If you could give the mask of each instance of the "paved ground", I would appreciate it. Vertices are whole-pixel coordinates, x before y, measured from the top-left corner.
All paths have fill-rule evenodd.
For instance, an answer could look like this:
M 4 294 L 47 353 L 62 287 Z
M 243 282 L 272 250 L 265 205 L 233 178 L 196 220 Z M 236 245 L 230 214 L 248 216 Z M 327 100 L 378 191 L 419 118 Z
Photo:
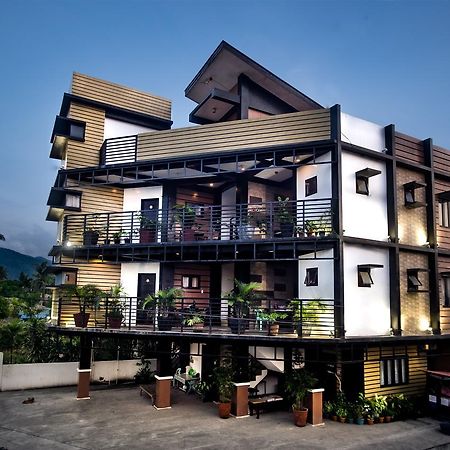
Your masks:
M 419 420 L 369 426 L 345 425 L 329 421 L 322 427 L 297 428 L 292 423 L 291 415 L 286 412 L 263 413 L 258 421 L 253 417 L 223 420 L 218 418 L 216 406 L 210 403 L 203 403 L 197 398 L 175 390 L 173 409 L 156 411 L 145 398 L 139 396 L 138 389 L 135 387 L 92 391 L 91 400 L 78 401 L 74 400 L 75 388 L 61 388 L 0 393 L 0 446 L 9 449 L 51 449 L 62 450 L 85 449 L 210 449 L 221 450 L 246 449 L 371 449 L 395 450 L 428 449 L 450 449 L 450 437 L 439 433 L 437 421 L 427 418 Z M 23 400 L 32 395 L 36 399 L 33 404 L 22 404 Z

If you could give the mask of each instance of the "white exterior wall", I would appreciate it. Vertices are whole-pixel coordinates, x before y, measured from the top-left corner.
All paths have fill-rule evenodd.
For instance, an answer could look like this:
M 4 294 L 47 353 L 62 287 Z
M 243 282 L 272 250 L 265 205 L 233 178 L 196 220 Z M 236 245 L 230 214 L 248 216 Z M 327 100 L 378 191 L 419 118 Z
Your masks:
M 383 241 L 387 241 L 388 231 L 387 206 L 386 169 L 384 162 L 374 160 L 351 153 L 342 151 L 342 197 L 343 223 L 344 235 L 349 236 Z M 356 177 L 355 172 L 368 168 L 379 170 L 383 173 L 369 178 L 369 196 L 356 193 Z
M 192 367 L 198 374 L 199 372 L 201 377 L 202 365 L 202 355 L 203 345 L 205 344 L 191 343 L 190 346 L 190 360 L 191 358 L 190 366 L 187 368 Z
M 121 283 L 125 290 L 126 296 L 131 297 L 136 297 L 137 295 L 138 273 L 156 273 L 156 279 L 155 284 L 157 292 L 159 286 L 160 272 L 160 263 L 151 262 L 145 263 L 136 263 L 131 262 L 129 263 L 121 263 Z
M 332 258 L 329 260 L 306 260 L 299 259 L 298 266 L 299 275 L 298 280 L 299 287 L 298 285 L 299 298 L 304 299 L 334 299 L 334 270 L 333 249 L 316 252 L 316 258 Z M 306 275 L 306 269 L 318 267 L 318 286 L 306 286 L 304 282 Z M 300 258 L 314 258 L 314 253 L 303 255 Z
M 141 133 L 155 131 L 153 128 L 151 128 L 133 124 L 130 123 L 109 118 L 105 118 L 104 131 L 104 139 L 134 135 Z
M 374 123 L 341 112 L 341 140 L 350 144 L 376 151 L 381 152 L 385 149 L 385 132 L 384 127 Z
M 347 336 L 390 335 L 390 293 L 389 270 L 389 257 L 388 250 L 372 247 L 367 247 L 345 243 L 343 259 L 344 265 L 344 327 Z M 372 269 L 371 274 L 374 284 L 370 287 L 358 287 L 358 272 L 357 265 L 380 264 L 383 268 Z
M 329 164 L 319 164 L 300 166 L 297 170 L 297 200 L 308 200 L 326 198 L 332 198 L 331 175 L 331 163 Z M 305 198 L 305 180 L 313 177 L 317 175 L 317 193 L 309 196 Z M 316 162 L 330 162 L 331 153 L 329 153 L 316 158 Z
M 228 292 L 234 288 L 234 280 L 235 276 L 234 267 L 234 263 L 223 263 L 221 267 L 221 289 L 222 297 Z M 228 313 L 228 304 L 226 299 L 221 299 L 221 317 L 227 317 Z

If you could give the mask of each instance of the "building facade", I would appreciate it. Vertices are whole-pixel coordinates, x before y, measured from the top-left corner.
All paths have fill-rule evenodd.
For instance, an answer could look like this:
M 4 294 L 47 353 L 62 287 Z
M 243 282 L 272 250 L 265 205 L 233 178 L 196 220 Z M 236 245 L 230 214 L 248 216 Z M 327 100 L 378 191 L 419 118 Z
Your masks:
M 211 360 L 228 350 L 243 368 L 237 381 L 250 381 L 248 359 L 255 359 L 265 368 L 265 391 L 276 390 L 277 376 L 296 363 L 304 363 L 316 373 L 328 391 L 334 391 L 336 374 L 349 395 L 404 392 L 411 394 L 424 393 L 427 369 L 449 369 L 445 350 L 450 338 L 450 153 L 428 139 L 422 140 L 398 132 L 392 124 L 381 126 L 342 112 L 340 105 L 325 108 L 223 41 L 184 91 L 186 96 L 197 104 L 188 118 L 199 126 L 171 129 L 171 101 L 77 73 L 73 75 L 71 93 L 66 93 L 52 135 L 51 157 L 62 161 L 50 194 L 48 219 L 58 223 L 57 242 L 50 252 L 58 286 L 95 284 L 108 293 L 111 286 L 121 284 L 122 327 L 114 330 L 107 323 L 112 299 L 103 299 L 92 313 L 86 329 L 75 327 L 73 315 L 79 308 L 76 300 L 66 297 L 62 288 L 55 291 L 52 314 L 55 332 L 79 334 L 86 349 L 92 336 L 136 336 L 156 342 L 160 349 L 160 376 L 173 374 L 169 356 L 177 349 L 205 376 L 211 368 Z M 231 331 L 233 315 L 224 294 L 234 289 L 235 281 L 258 283 L 259 301 L 244 314 L 244 328 Z M 172 287 L 181 289 L 169 330 L 163 329 L 158 310 L 143 305 L 147 295 Z M 276 336 L 269 336 L 264 312 L 278 312 L 281 332 Z M 202 333 L 194 332 L 185 321 L 194 308 L 205 323 Z M 79 370 L 89 372 L 89 360 L 82 351 Z M 296 311 L 291 300 L 298 299 Z

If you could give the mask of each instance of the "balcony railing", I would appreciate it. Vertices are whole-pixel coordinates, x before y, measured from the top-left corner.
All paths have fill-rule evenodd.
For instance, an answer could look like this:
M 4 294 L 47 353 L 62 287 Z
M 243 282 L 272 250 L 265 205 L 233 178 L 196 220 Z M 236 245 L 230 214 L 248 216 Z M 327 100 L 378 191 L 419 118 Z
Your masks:
M 297 300 L 294 307 L 286 301 L 262 300 L 259 305 L 248 308 L 240 318 L 236 317 L 226 298 L 218 299 L 190 299 L 179 298 L 169 311 L 164 311 L 157 305 L 143 308 L 144 298 L 132 297 L 122 297 L 118 298 L 103 298 L 93 308 L 82 308 L 84 312 L 89 313 L 88 328 L 154 331 L 165 331 L 186 333 L 197 331 L 210 334 L 242 334 L 260 336 L 269 334 L 270 324 L 265 318 L 265 314 L 278 313 L 276 322 L 279 326 L 279 335 L 293 338 L 302 337 L 331 338 L 342 336 L 341 330 L 335 326 L 335 311 L 339 309 L 334 300 Z M 77 298 L 59 298 L 57 326 L 75 327 L 73 314 L 80 312 L 80 303 Z M 196 317 L 197 326 L 193 325 L 189 320 Z M 119 320 L 117 322 L 118 312 L 120 310 Z
M 332 231 L 332 199 L 327 199 L 316 200 L 273 202 L 258 204 L 251 204 L 192 206 L 168 209 L 91 214 L 79 214 L 69 215 L 64 218 L 63 233 L 63 242 L 78 246 L 140 244 L 175 242 L 184 242 L 226 240 L 238 241 L 272 239 L 288 239 L 329 235 Z
M 106 139 L 103 144 L 100 150 L 100 165 L 104 165 L 128 163 L 136 161 L 137 153 L 137 135 L 132 135 L 128 136 Z

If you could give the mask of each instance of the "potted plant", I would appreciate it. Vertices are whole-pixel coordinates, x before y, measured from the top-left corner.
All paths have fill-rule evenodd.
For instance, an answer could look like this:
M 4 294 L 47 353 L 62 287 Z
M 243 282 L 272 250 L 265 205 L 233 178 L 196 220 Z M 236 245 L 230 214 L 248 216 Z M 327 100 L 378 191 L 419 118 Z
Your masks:
M 213 369 L 213 381 L 218 390 L 219 398 L 219 417 L 225 419 L 230 416 L 231 408 L 231 401 L 233 390 L 233 370 L 230 361 L 224 360 L 221 364 Z
M 256 291 L 261 286 L 255 282 L 245 283 L 236 279 L 234 280 L 235 286 L 233 290 L 226 294 L 225 298 L 228 300 L 228 304 L 231 309 L 232 317 L 229 317 L 229 324 L 232 333 L 243 333 L 245 329 L 245 321 L 242 319 L 248 314 L 250 306 L 256 302 L 260 297 Z
M 113 240 L 114 244 L 118 245 L 119 243 L 120 245 L 121 238 L 123 235 L 124 233 L 121 228 L 120 230 L 112 234 L 112 236 L 111 236 Z
M 335 406 L 333 402 L 331 401 L 325 401 L 323 405 L 323 414 L 324 418 L 330 418 L 335 414 L 334 409 L 335 411 Z
M 92 284 L 87 284 L 83 286 L 67 286 L 65 289 L 67 295 L 71 297 L 76 297 L 78 301 L 79 312 L 73 314 L 75 325 L 77 327 L 86 328 L 90 317 L 90 313 L 86 312 L 86 308 L 96 308 L 101 300 L 104 296 L 104 292 L 96 286 Z
M 137 218 L 140 222 L 140 226 L 138 230 L 139 234 L 139 243 L 148 243 L 156 241 L 158 226 L 158 220 L 148 217 L 142 213 L 138 213 Z
M 96 214 L 92 216 L 92 222 L 88 219 L 87 223 L 83 229 L 83 245 L 89 246 L 90 245 L 97 245 L 99 237 L 100 237 L 101 231 L 100 227 L 98 225 L 98 215 Z
M 315 220 L 307 220 L 305 221 L 304 230 L 307 236 L 314 236 L 317 229 L 317 224 Z
M 259 316 L 262 321 L 266 321 L 268 324 L 268 332 L 269 336 L 277 336 L 279 332 L 279 323 L 277 323 L 277 320 L 286 318 L 288 314 L 274 311 L 272 312 L 261 312 Z
M 345 405 L 341 405 L 336 409 L 336 413 L 340 422 L 343 423 L 345 423 L 347 418 L 348 411 Z
M 195 237 L 195 231 L 193 227 L 195 223 L 196 213 L 195 208 L 186 204 L 182 205 L 177 204 L 173 207 L 174 211 L 173 215 L 175 222 L 181 224 L 183 231 L 183 241 L 193 241 Z
M 306 336 L 310 336 L 313 328 L 319 321 L 321 314 L 326 311 L 326 306 L 319 298 L 312 300 L 291 299 L 287 307 L 293 311 L 293 323 L 294 327 L 297 332 L 299 337 Z
M 281 237 L 292 237 L 294 232 L 294 225 L 296 221 L 296 217 L 293 213 L 297 205 L 290 203 L 289 196 L 284 199 L 278 195 L 277 199 L 276 216 L 280 226 Z
M 164 290 L 159 290 L 157 293 L 148 295 L 143 302 L 143 309 L 148 305 L 156 309 L 157 310 L 158 324 L 158 329 L 161 331 L 169 331 L 172 329 L 173 321 L 172 313 L 175 307 L 176 299 L 182 295 L 181 289 L 172 287 Z
M 317 381 L 304 367 L 303 369 L 293 370 L 287 375 L 285 385 L 285 390 L 293 402 L 292 407 L 294 418 L 294 422 L 296 426 L 303 427 L 306 425 L 308 410 L 304 405 L 304 400 L 309 389 L 313 388 Z
M 123 315 L 124 307 L 123 303 L 120 297 L 125 293 L 123 287 L 120 283 L 115 285 L 110 288 L 110 292 L 108 297 L 107 308 L 108 326 L 109 328 L 118 329 L 120 328 L 124 317 Z
M 198 315 L 193 316 L 184 320 L 184 324 L 189 327 L 192 327 L 194 332 L 199 332 L 203 331 L 204 327 L 204 318 Z

